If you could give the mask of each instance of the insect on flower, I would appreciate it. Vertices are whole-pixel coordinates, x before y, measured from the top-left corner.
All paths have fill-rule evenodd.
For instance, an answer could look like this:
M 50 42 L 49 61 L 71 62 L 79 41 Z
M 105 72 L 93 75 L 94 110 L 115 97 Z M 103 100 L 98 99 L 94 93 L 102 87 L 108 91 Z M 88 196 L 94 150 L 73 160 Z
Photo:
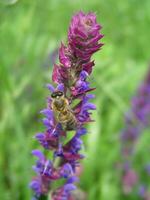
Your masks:
M 62 91 L 56 91 L 51 94 L 52 99 L 52 103 L 51 105 L 52 109 L 54 112 L 55 117 L 57 121 L 58 122 L 62 124 L 62 125 L 65 130 L 73 130 L 75 129 L 77 124 L 75 115 L 74 115 L 73 111 L 70 107 L 68 99 L 67 99 Z

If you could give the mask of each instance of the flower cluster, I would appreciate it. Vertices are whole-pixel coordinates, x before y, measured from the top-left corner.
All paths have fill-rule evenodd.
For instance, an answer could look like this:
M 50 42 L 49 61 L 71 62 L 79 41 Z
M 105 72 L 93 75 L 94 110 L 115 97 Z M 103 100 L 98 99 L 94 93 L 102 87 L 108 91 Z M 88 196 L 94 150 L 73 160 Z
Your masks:
M 150 125 L 150 72 L 148 72 L 148 74 L 145 80 L 140 86 L 137 92 L 137 95 L 133 98 L 131 103 L 132 105 L 130 112 L 126 115 L 125 120 L 126 127 L 125 128 L 122 132 L 121 137 L 123 165 L 123 172 L 122 181 L 124 193 L 129 194 L 132 192 L 135 187 L 138 187 L 138 193 L 141 198 L 145 200 L 146 200 L 150 199 L 150 195 L 146 189 L 146 186 L 140 183 L 140 177 L 137 171 L 134 169 L 132 161 L 132 156 L 134 155 L 136 144 L 138 140 L 144 129 L 149 127 Z M 148 175 L 149 173 L 149 166 L 148 164 L 145 168 L 145 169 Z
M 52 80 L 56 84 L 56 88 L 49 84 L 47 86 L 52 96 L 47 98 L 47 108 L 40 112 L 45 116 L 43 123 L 47 129 L 43 133 L 39 133 L 35 136 L 39 143 L 48 151 L 53 152 L 51 160 L 47 159 L 40 150 L 34 150 L 33 153 L 38 159 L 35 166 L 33 168 L 37 175 L 31 182 L 30 187 L 34 190 L 35 196 L 34 198 L 38 199 L 42 195 L 47 195 L 50 190 L 52 200 L 73 200 L 75 199 L 70 192 L 76 188 L 75 184 L 77 180 L 76 174 L 76 170 L 79 165 L 79 160 L 85 157 L 80 152 L 83 144 L 82 143 L 81 136 L 87 133 L 85 126 L 87 123 L 92 121 L 90 114 L 91 114 L 90 110 L 96 109 L 95 105 L 88 101 L 95 97 L 87 92 L 96 89 L 90 87 L 90 84 L 87 80 L 92 71 L 95 62 L 90 59 L 93 53 L 99 50 L 103 44 L 98 41 L 104 36 L 99 33 L 101 26 L 97 23 L 95 14 L 91 13 L 85 14 L 82 12 L 78 12 L 72 19 L 68 33 L 68 44 L 65 46 L 62 42 L 59 52 L 59 57 L 60 65 L 54 65 L 52 76 Z M 56 99 L 56 105 L 60 106 L 58 113 L 54 107 L 54 99 L 51 97 L 56 93 L 63 96 L 61 103 Z M 72 131 L 74 132 L 73 136 L 66 143 L 66 138 L 70 135 Z M 57 180 L 62 183 L 53 190 L 54 183 L 56 187 Z M 67 108 L 63 105 L 66 104 Z

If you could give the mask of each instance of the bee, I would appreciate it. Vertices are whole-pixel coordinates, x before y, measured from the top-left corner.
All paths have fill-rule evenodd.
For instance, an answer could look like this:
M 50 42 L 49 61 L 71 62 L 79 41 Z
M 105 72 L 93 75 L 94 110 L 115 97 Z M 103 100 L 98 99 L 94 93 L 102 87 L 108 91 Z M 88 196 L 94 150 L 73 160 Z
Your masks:
M 53 111 L 54 111 L 54 114 L 57 122 L 61 123 L 63 128 L 66 130 L 75 130 L 77 123 L 76 118 L 71 108 L 70 107 L 68 99 L 65 97 L 63 92 L 61 91 L 56 91 L 51 94 L 52 102 L 51 106 Z

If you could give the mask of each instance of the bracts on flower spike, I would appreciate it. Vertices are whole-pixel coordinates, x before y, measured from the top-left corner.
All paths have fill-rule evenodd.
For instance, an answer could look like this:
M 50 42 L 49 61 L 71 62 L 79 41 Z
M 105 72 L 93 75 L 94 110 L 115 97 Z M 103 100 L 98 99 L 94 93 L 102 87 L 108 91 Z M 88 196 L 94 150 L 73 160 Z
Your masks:
M 88 93 L 96 88 L 90 88 L 90 84 L 87 80 L 91 73 L 94 65 L 94 61 L 91 58 L 93 54 L 100 49 L 103 44 L 98 41 L 104 36 L 99 33 L 101 26 L 97 23 L 95 13 L 90 13 L 86 14 L 82 12 L 78 12 L 72 19 L 68 33 L 68 44 L 64 45 L 62 42 L 59 52 L 59 58 L 60 64 L 54 66 L 52 77 L 53 82 L 56 84 L 56 88 L 49 84 L 47 86 L 50 92 L 50 95 L 47 100 L 47 108 L 41 111 L 44 116 L 43 123 L 45 126 L 45 131 L 42 133 L 38 133 L 35 137 L 48 153 L 49 151 L 53 152 L 53 156 L 51 160 L 46 158 L 40 150 L 34 150 L 32 154 L 39 158 L 33 168 L 37 175 L 32 181 L 30 185 L 34 192 L 34 198 L 38 199 L 40 196 L 49 194 L 50 192 L 52 200 L 76 200 L 76 196 L 71 192 L 76 189 L 75 183 L 77 182 L 77 170 L 80 166 L 79 161 L 85 157 L 80 152 L 83 144 L 81 136 L 86 134 L 87 132 L 86 128 L 84 127 L 87 123 L 92 122 L 90 110 L 96 109 L 95 105 L 89 102 L 95 96 Z M 70 133 L 70 131 L 75 133 L 69 141 L 65 140 Z M 56 187 L 57 180 L 61 180 L 61 184 L 57 186 L 55 190 L 53 189 L 54 183 Z

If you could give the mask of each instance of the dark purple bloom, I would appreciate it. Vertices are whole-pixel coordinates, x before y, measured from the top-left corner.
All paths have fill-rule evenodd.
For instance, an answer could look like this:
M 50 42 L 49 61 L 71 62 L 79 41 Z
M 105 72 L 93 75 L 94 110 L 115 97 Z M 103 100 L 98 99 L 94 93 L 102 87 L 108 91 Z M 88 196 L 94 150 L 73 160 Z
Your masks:
M 91 115 L 91 111 L 96 109 L 95 105 L 89 101 L 94 98 L 94 95 L 88 93 L 96 88 L 91 88 L 90 84 L 87 80 L 91 73 L 95 62 L 91 60 L 91 56 L 97 51 L 98 51 L 103 44 L 98 41 L 104 36 L 99 33 L 101 26 L 97 23 L 95 14 L 91 13 L 85 14 L 80 12 L 73 17 L 69 28 L 68 37 L 68 44 L 64 45 L 62 42 L 59 51 L 59 60 L 60 62 L 57 66 L 55 63 L 53 70 L 52 79 L 56 86 L 56 87 L 48 83 L 46 86 L 50 92 L 50 95 L 47 99 L 47 108 L 42 110 L 40 113 L 44 115 L 43 122 L 45 129 L 43 132 L 37 133 L 35 137 L 38 141 L 47 151 L 51 150 L 52 155 L 51 161 L 45 157 L 42 152 L 38 150 L 34 150 L 33 153 L 38 159 L 35 166 L 33 168 L 37 175 L 31 182 L 30 186 L 34 191 L 36 199 L 37 198 L 44 194 L 45 195 L 51 190 L 52 196 L 52 200 L 74 200 L 72 193 L 72 191 L 76 189 L 75 185 L 77 180 L 76 173 L 77 175 L 77 169 L 80 166 L 79 161 L 85 157 L 79 152 L 82 148 L 83 144 L 81 136 L 86 134 L 87 130 L 84 126 L 87 122 L 92 122 Z M 59 179 L 65 182 L 53 192 L 53 183 Z M 70 130 L 74 131 L 74 135 L 69 141 L 65 142 L 66 137 Z M 74 103 L 76 99 L 78 103 Z

